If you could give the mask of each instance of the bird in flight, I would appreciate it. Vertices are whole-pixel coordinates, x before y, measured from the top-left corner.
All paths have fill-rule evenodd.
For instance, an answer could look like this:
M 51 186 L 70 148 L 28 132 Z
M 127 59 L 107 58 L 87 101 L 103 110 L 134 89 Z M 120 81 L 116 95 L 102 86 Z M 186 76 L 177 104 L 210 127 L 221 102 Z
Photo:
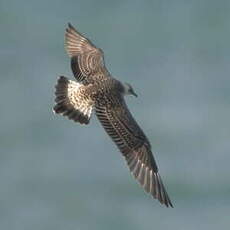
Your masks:
M 72 120 L 81 124 L 89 124 L 91 115 L 94 109 L 97 117 L 107 133 L 115 143 L 124 157 L 131 172 L 146 192 L 151 194 L 155 198 L 159 200 L 161 204 L 173 207 L 159 174 L 157 166 L 151 150 L 151 144 L 131 114 L 126 104 L 124 97 L 126 95 L 132 95 L 137 96 L 130 84 L 120 82 L 111 75 L 104 64 L 104 58 L 103 51 L 95 46 L 92 42 L 81 34 L 69 23 L 65 35 L 65 47 L 67 52 L 71 59 L 71 68 L 76 81 L 70 80 L 63 76 L 59 77 L 56 86 L 55 97 L 55 105 L 53 109 L 55 113 L 63 115 Z

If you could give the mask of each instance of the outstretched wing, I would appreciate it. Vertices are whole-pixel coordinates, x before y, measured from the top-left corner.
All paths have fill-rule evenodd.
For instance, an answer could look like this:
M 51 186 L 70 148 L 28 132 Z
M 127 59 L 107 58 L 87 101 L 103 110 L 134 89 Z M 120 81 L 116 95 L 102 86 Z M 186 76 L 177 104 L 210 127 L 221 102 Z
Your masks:
M 134 176 L 139 182 L 145 190 L 146 192 L 150 193 L 153 197 L 157 199 L 164 205 L 173 207 L 169 197 L 165 189 L 160 176 L 158 172 L 158 168 L 155 161 L 151 151 L 151 146 L 147 138 L 130 113 L 123 98 L 119 97 L 120 98 L 112 98 L 111 101 L 112 103 L 107 105 L 106 107 L 96 107 L 96 114 L 101 123 L 108 134 L 116 144 L 126 159 L 128 165 L 130 170 Z
M 71 67 L 74 75 L 76 79 L 84 84 L 87 84 L 93 81 L 97 78 L 102 79 L 108 77 L 109 73 L 106 68 L 104 64 L 104 60 L 103 51 L 97 48 L 86 38 L 82 35 L 69 23 L 65 35 L 65 46 L 67 52 L 71 58 Z

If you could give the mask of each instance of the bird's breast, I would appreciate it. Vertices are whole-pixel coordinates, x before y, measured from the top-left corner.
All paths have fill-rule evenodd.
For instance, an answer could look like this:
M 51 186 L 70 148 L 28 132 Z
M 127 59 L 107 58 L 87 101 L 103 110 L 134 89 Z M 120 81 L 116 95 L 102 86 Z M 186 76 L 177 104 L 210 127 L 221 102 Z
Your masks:
M 114 100 L 121 95 L 121 88 L 120 84 L 122 84 L 114 79 L 109 79 L 109 80 L 97 82 L 93 84 L 90 90 L 91 97 L 95 102 L 95 104 L 101 106 L 105 106 L 110 104 L 113 103 Z

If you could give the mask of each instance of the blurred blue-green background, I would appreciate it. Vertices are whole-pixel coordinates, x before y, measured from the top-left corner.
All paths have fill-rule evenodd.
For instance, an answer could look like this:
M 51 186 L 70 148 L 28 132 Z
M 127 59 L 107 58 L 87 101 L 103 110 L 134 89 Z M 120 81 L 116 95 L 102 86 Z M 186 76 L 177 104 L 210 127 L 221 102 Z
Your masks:
M 0 229 L 8 230 L 46 230 L 130 229 L 134 230 L 145 229 L 174 229 L 189 230 L 200 229 L 204 230 L 229 229 L 230 223 L 230 167 L 230 105 L 230 26 L 230 0 L 200 0 L 108 1 L 104 0 L 94 1 L 47 1 L 43 0 L 33 1 L 0 0 L 0 68 L 1 72 L 0 81 L 1 114 L 0 125 Z M 69 60 L 64 50 L 64 29 L 69 21 L 81 32 L 89 37 L 96 45 L 104 50 L 107 67 L 114 76 L 123 81 L 130 82 L 139 95 L 137 99 L 132 97 L 126 98 L 130 109 L 152 143 L 162 177 L 175 207 L 174 209 L 167 209 L 147 195 L 136 182 L 131 175 L 122 156 L 106 134 L 94 116 L 89 126 L 81 126 L 60 116 L 56 116 L 51 112 L 54 101 L 54 86 L 59 75 L 72 77 Z

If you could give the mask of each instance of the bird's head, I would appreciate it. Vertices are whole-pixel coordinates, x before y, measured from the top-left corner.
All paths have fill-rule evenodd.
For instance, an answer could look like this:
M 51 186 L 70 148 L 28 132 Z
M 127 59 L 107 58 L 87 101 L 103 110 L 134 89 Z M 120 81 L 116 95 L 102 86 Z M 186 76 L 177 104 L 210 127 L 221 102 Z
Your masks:
M 134 95 L 136 98 L 138 96 L 135 92 L 131 85 L 127 83 L 125 83 L 123 84 L 124 88 L 124 95 Z

